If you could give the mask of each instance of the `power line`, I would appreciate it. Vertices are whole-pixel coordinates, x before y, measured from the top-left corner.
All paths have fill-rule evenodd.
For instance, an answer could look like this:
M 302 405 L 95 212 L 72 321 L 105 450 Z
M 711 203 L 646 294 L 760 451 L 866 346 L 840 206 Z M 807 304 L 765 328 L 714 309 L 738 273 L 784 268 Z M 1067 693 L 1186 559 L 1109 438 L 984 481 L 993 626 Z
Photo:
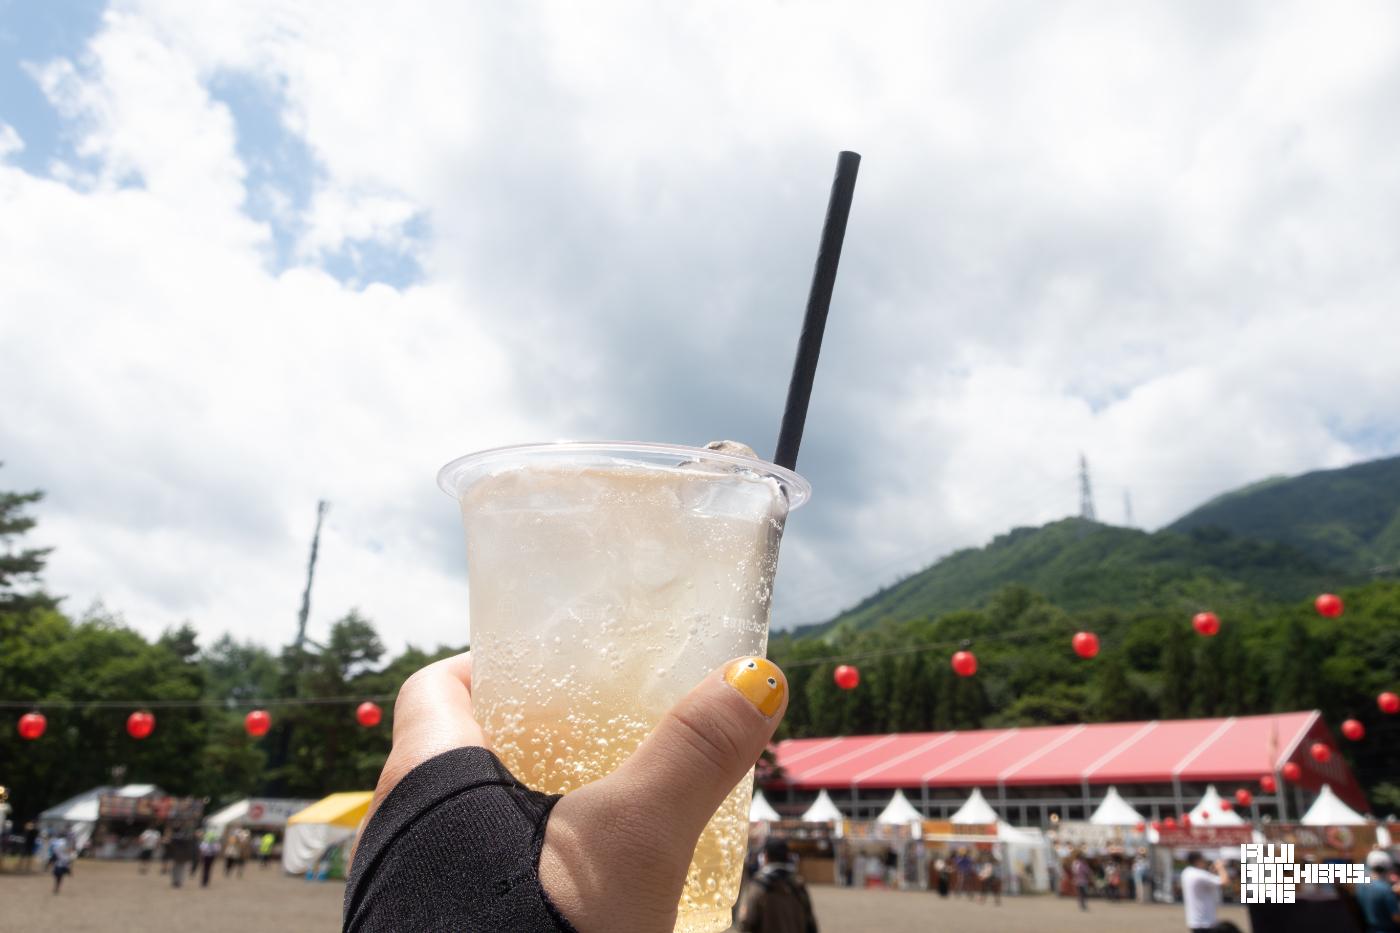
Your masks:
M 0 700 L 0 708 L 19 709 L 176 709 L 210 708 L 231 709 L 350 704 L 363 702 L 392 703 L 397 693 L 391 694 L 320 697 L 235 699 L 166 700 L 158 699 L 132 700 Z

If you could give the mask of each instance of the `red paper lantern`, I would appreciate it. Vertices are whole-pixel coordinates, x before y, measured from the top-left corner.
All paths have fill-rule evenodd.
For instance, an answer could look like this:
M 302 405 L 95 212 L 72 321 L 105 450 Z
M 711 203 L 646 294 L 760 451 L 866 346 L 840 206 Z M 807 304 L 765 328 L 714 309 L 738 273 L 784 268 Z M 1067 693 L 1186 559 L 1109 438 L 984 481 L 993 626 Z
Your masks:
M 1135 831 L 1139 833 L 1143 833 L 1146 828 L 1146 823 L 1142 822 L 1138 822 L 1135 826 Z
M 840 665 L 834 669 L 834 682 L 841 690 L 851 690 L 856 688 L 860 681 L 860 674 L 857 667 L 850 665 Z
M 150 736 L 155 728 L 156 721 L 154 715 L 147 711 L 137 711 L 130 714 L 126 723 L 127 732 L 133 739 L 142 740 Z
M 1252 805 L 1253 801 L 1253 796 L 1251 792 L 1245 788 L 1241 788 L 1236 791 L 1234 795 L 1236 803 L 1241 807 L 1248 807 Z
M 951 667 L 957 675 L 963 677 L 971 677 L 977 672 L 978 664 L 976 657 L 971 651 L 962 650 L 955 653 L 951 659 Z
M 1379 694 L 1377 701 L 1379 709 L 1383 712 L 1389 714 L 1394 714 L 1400 711 L 1400 696 L 1393 692 L 1387 691 Z
M 1231 801 L 1222 799 L 1219 805 L 1220 810 L 1227 813 L 1233 809 L 1233 804 Z
M 1209 821 L 1210 817 L 1209 811 L 1202 810 L 1199 818 L 1203 821 Z M 1183 821 L 1185 825 L 1185 820 L 1189 818 L 1184 816 Z
M 1155 820 L 1150 823 L 1152 830 L 1159 832 L 1163 829 L 1163 825 L 1162 821 Z
M 1272 794 L 1276 792 L 1277 788 L 1277 784 L 1274 776 L 1265 774 L 1261 777 L 1259 782 L 1261 789 L 1268 794 Z
M 1099 639 L 1095 633 L 1082 631 L 1073 635 L 1072 646 L 1075 653 L 1082 658 L 1088 659 L 1093 658 L 1099 653 Z
M 1325 763 L 1330 760 L 1332 756 L 1332 749 L 1324 743 L 1319 742 L 1313 744 L 1310 748 L 1310 754 L 1313 759 L 1319 763 Z
M 1355 719 L 1347 719 L 1341 725 L 1341 731 L 1345 738 L 1352 741 L 1358 741 L 1364 738 L 1365 734 L 1365 729 L 1362 723 Z
M 254 710 L 245 715 L 245 729 L 250 736 L 261 737 L 269 731 L 271 724 L 270 714 L 264 710 Z
M 1179 821 L 1180 825 L 1183 829 L 1189 828 L 1192 823 L 1192 817 L 1188 814 L 1183 814 Z
M 1315 601 L 1316 611 L 1322 616 L 1328 618 L 1336 618 L 1342 615 L 1344 610 L 1344 605 L 1340 597 L 1330 593 L 1325 593 L 1318 596 Z
M 1174 830 L 1177 826 L 1177 821 L 1172 817 L 1168 817 L 1162 822 L 1163 828 L 1170 830 Z
M 40 738 L 45 732 L 47 723 L 46 718 L 43 714 L 36 712 L 31 712 L 20 716 L 18 723 L 18 731 L 21 737 L 26 740 L 34 740 Z
M 1301 777 L 1302 773 L 1300 765 L 1292 760 L 1284 764 L 1281 770 L 1282 775 L 1286 781 L 1297 783 Z
M 382 716 L 381 708 L 376 704 L 370 701 L 365 701 L 356 708 L 356 718 L 361 727 L 370 728 L 376 726 L 381 722 Z
M 1220 629 L 1220 620 L 1215 613 L 1207 611 L 1198 613 L 1193 618 L 1192 623 L 1199 636 L 1210 637 L 1216 635 Z

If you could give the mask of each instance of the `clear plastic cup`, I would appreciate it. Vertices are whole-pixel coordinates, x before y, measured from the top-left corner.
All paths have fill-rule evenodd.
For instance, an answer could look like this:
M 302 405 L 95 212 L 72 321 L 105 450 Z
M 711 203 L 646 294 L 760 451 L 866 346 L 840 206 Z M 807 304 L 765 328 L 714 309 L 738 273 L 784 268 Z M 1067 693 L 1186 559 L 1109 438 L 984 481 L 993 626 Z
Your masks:
M 810 486 L 798 474 L 761 460 L 699 448 L 643 443 L 560 443 L 501 448 L 459 458 L 439 471 L 439 486 L 459 500 L 466 531 L 470 594 L 474 708 L 494 751 L 520 780 L 541 792 L 565 793 L 611 772 L 627 757 L 670 707 L 712 670 L 733 657 L 764 654 L 780 539 L 787 513 L 810 497 Z M 735 788 L 705 830 L 696 849 L 679 909 L 676 931 L 695 933 L 728 929 L 746 852 L 752 774 Z

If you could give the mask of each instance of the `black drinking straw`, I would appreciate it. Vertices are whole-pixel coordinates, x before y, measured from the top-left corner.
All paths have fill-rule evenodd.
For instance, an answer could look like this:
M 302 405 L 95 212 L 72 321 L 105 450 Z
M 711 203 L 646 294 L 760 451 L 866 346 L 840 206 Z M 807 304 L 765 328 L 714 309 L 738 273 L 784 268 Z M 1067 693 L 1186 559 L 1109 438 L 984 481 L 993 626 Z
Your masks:
M 860 158 L 856 152 L 843 151 L 839 154 L 810 290 L 773 462 L 790 470 L 795 467 L 812 390 L 814 377 L 848 220 Z

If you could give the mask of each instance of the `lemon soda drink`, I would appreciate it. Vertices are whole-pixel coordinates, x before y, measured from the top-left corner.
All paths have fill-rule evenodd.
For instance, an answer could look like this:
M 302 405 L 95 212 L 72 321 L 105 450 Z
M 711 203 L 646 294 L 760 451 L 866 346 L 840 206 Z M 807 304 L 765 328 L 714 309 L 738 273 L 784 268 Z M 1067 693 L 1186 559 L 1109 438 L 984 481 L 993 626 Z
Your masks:
M 549 793 L 566 793 L 609 773 L 631 754 L 667 710 L 712 670 L 733 657 L 765 654 L 774 574 L 786 513 L 806 500 L 811 487 L 791 471 L 743 454 L 658 444 L 572 443 L 505 448 L 467 456 L 443 467 L 438 483 L 460 501 L 466 532 L 470 593 L 474 709 L 494 752 L 527 786 Z M 701 836 L 685 884 L 676 930 L 697 933 L 728 929 L 746 852 L 752 775 L 733 790 Z

